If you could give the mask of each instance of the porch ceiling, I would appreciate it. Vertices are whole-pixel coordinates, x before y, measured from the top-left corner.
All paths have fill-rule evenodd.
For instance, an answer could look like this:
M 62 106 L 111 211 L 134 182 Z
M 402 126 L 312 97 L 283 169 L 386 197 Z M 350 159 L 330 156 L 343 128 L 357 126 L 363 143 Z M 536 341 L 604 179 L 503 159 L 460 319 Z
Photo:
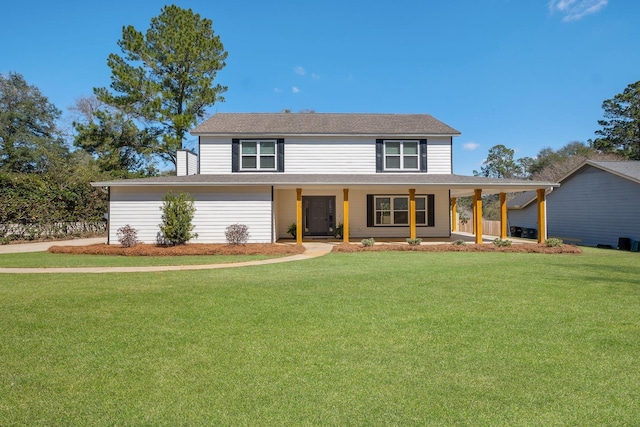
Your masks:
M 298 174 L 276 173 L 235 173 L 233 174 L 172 176 L 166 176 L 146 178 L 95 182 L 91 184 L 96 187 L 123 187 L 134 186 L 139 187 L 176 186 L 273 186 L 278 189 L 295 188 L 319 188 L 336 187 L 343 188 L 373 186 L 382 186 L 408 188 L 415 186 L 426 186 L 451 190 L 451 197 L 460 197 L 472 195 L 474 189 L 482 189 L 483 193 L 492 194 L 503 192 L 515 192 L 555 187 L 560 186 L 556 182 L 533 181 L 514 179 L 502 179 L 450 174 L 381 173 L 371 174 Z

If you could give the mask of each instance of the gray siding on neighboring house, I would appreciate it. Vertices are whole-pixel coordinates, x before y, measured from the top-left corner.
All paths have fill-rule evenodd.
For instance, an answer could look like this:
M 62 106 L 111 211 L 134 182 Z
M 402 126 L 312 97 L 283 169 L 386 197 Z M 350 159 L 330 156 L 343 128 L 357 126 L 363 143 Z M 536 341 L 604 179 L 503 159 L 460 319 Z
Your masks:
M 510 227 L 533 228 L 538 229 L 537 219 L 538 221 L 537 212 L 537 202 L 535 201 L 524 209 L 519 210 L 513 209 L 508 209 L 508 225 L 510 229 Z
M 587 246 L 595 246 L 599 244 L 617 246 L 619 237 L 626 237 L 640 241 L 640 185 L 629 180 L 591 166 L 587 166 L 563 181 L 561 186 L 547 196 L 547 212 L 548 236 L 561 238 L 567 242 Z M 509 210 L 509 224 L 534 228 L 536 224 L 537 206 L 535 200 L 522 210 Z

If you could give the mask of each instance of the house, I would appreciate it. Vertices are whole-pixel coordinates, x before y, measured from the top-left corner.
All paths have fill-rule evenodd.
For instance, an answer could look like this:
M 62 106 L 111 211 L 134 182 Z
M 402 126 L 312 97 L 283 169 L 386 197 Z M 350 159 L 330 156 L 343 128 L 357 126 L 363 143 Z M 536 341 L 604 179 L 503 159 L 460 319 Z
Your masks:
M 560 180 L 561 186 L 547 194 L 547 216 L 549 236 L 561 238 L 564 242 L 587 246 L 607 245 L 617 248 L 620 238 L 640 241 L 640 224 L 638 220 L 640 211 L 640 161 L 593 161 L 587 160 Z M 508 202 L 508 216 L 510 225 L 520 227 L 536 227 L 536 210 L 534 205 L 535 195 L 531 192 L 524 192 Z
M 543 196 L 555 183 L 462 176 L 453 174 L 453 138 L 461 135 L 459 131 L 426 114 L 217 113 L 194 129 L 191 134 L 198 136 L 198 154 L 188 151 L 178 152 L 177 176 L 97 182 L 92 184 L 109 190 L 109 243 L 117 243 L 117 229 L 127 224 L 137 229 L 139 240 L 150 243 L 157 241 L 161 219 L 162 198 L 168 191 L 190 193 L 195 199 L 194 231 L 200 236 L 192 242 L 225 242 L 225 228 L 232 224 L 239 223 L 249 226 L 250 242 L 273 242 L 290 237 L 287 231 L 291 224 L 297 224 L 297 243 L 308 238 L 326 238 L 334 235 L 336 228 L 343 225 L 343 240 L 369 238 L 406 238 L 447 237 L 451 236 L 456 197 L 474 195 L 476 211 L 481 214 L 481 194 L 536 190 Z M 478 221 L 476 241 L 482 241 L 481 221 Z

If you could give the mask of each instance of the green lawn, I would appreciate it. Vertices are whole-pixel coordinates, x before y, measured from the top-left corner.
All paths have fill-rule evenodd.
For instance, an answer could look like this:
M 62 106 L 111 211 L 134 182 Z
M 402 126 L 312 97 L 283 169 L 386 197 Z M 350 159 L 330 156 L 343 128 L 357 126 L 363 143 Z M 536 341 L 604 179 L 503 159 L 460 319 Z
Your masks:
M 640 409 L 640 254 L 586 248 L 582 255 L 555 255 L 488 253 L 369 253 L 333 254 L 307 261 L 232 269 L 180 272 L 90 275 L 0 275 L 0 425 L 513 425 L 638 425 Z
M 241 256 L 235 255 L 187 256 L 170 256 L 162 257 L 138 256 L 79 255 L 59 254 L 44 252 L 33 252 L 31 253 L 0 254 L 0 267 L 34 268 L 41 267 L 106 267 L 117 266 L 121 267 L 138 266 L 192 265 L 218 264 L 223 263 L 252 261 L 278 257 L 280 256 L 246 255 Z

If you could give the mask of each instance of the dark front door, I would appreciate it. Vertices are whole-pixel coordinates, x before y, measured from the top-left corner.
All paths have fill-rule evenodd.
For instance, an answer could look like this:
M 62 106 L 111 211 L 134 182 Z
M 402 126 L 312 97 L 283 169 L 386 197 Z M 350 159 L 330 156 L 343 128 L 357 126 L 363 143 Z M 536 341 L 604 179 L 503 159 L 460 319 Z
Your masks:
M 335 196 L 303 196 L 303 210 L 304 236 L 332 236 L 335 225 Z

